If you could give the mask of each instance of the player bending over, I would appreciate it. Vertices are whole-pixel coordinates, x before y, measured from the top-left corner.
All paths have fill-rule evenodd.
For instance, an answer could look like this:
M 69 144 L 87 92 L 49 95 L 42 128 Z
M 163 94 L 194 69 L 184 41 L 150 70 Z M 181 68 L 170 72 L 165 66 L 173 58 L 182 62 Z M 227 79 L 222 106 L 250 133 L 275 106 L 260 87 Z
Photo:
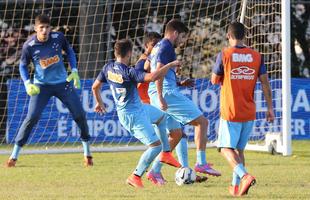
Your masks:
M 61 102 L 67 106 L 71 113 L 75 122 L 81 130 L 81 136 L 84 152 L 84 162 L 85 166 L 92 166 L 93 164 L 92 158 L 89 146 L 89 142 L 90 136 L 84 110 L 83 109 L 78 96 L 70 81 L 74 79 L 74 87 L 80 89 L 80 81 L 78 73 L 75 53 L 61 32 L 51 32 L 50 21 L 49 17 L 45 15 L 40 15 L 35 18 L 35 28 L 36 34 L 24 43 L 19 68 L 20 73 L 26 89 L 26 91 L 30 98 L 27 115 L 23 122 L 15 139 L 15 143 L 12 154 L 5 165 L 8 167 L 14 167 L 18 158 L 20 150 L 26 143 L 33 128 L 37 123 L 43 110 L 52 96 L 54 96 L 61 100 Z M 72 73 L 67 77 L 67 72 L 63 60 L 62 50 L 64 50 L 67 55 Z M 32 83 L 29 76 L 28 67 L 31 61 L 35 67 L 34 82 Z
M 267 102 L 268 108 L 266 115 L 268 123 L 274 121 L 274 115 L 272 101 L 272 96 L 265 65 L 264 66 L 263 58 L 260 53 L 244 45 L 243 40 L 245 36 L 245 30 L 244 25 L 238 22 L 234 22 L 229 25 L 227 35 L 229 41 L 230 47 L 224 48 L 218 55 L 213 71 L 211 81 L 214 84 L 221 84 L 220 109 L 221 114 L 219 127 L 218 146 L 219 150 L 229 163 L 233 170 L 233 175 L 232 184 L 229 188 L 230 195 L 239 196 L 247 194 L 250 187 L 255 184 L 256 180 L 253 176 L 249 174 L 245 168 L 244 150 L 253 127 L 256 116 L 256 111 L 254 99 L 254 91 L 257 79 L 258 77 L 261 82 L 263 92 Z
M 137 91 L 137 83 L 154 81 L 162 77 L 169 68 L 180 65 L 180 61 L 174 61 L 166 65 L 162 69 L 157 70 L 152 73 L 147 73 L 139 71 L 131 67 L 128 67 L 132 53 L 132 44 L 130 40 L 124 39 L 116 42 L 114 48 L 115 61 L 110 62 L 104 66 L 93 85 L 92 88 L 96 101 L 95 111 L 99 113 L 105 113 L 105 108 L 101 96 L 101 89 L 103 82 L 107 82 L 110 86 L 116 106 L 118 116 L 121 124 L 131 133 L 144 144 L 148 146 L 148 149 L 143 153 L 133 174 L 128 177 L 127 183 L 135 187 L 142 188 L 143 184 L 141 178 L 153 160 L 159 155 L 160 161 L 176 167 L 180 167 L 180 165 L 173 157 L 170 151 L 170 147 L 166 132 L 166 117 L 165 113 L 150 105 L 142 104 Z M 157 124 L 158 132 L 155 131 L 152 124 Z

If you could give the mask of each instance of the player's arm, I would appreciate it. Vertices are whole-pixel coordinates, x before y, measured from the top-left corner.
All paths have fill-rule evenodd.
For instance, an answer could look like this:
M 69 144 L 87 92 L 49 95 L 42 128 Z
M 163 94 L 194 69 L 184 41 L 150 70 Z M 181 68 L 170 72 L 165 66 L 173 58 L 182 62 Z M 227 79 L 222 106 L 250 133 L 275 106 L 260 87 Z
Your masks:
M 266 67 L 263 62 L 263 58 L 262 60 L 259 73 L 259 77 L 261 84 L 263 92 L 265 98 L 267 103 L 267 107 L 268 109 L 266 115 L 267 121 L 269 122 L 273 122 L 275 117 L 274 114 L 272 100 L 272 93 L 269 82 Z
M 22 53 L 19 65 L 19 70 L 20 74 L 25 86 L 27 94 L 30 96 L 32 96 L 36 95 L 40 93 L 40 88 L 37 86 L 31 83 L 30 77 L 28 69 L 28 65 L 30 64 L 31 58 L 28 48 L 27 44 L 26 44 L 23 46 Z
M 159 64 L 161 66 L 157 68 L 154 72 L 150 73 L 146 73 L 144 77 L 144 81 L 147 82 L 151 82 L 163 80 L 163 78 L 166 74 L 169 69 L 173 67 L 179 67 L 181 66 L 181 62 L 177 60 L 175 60 L 165 65 Z
M 66 81 L 71 82 L 73 79 L 74 83 L 74 87 L 78 89 L 80 89 L 80 79 L 78 73 L 77 64 L 76 55 L 73 49 L 62 33 L 60 33 L 60 37 L 62 40 L 63 49 L 66 53 L 67 57 L 71 70 L 71 74 L 67 77 Z
M 94 110 L 96 112 L 100 114 L 102 114 L 106 112 L 106 110 L 104 104 L 102 100 L 101 93 L 101 89 L 104 81 L 105 83 L 106 81 L 104 76 L 104 72 L 102 70 L 95 81 L 92 86 L 92 90 L 96 103 Z
M 177 85 L 183 87 L 193 87 L 195 85 L 195 81 L 192 79 L 188 78 L 177 82 Z
M 163 78 L 162 78 L 155 82 L 155 83 L 157 91 L 159 103 L 159 106 L 161 110 L 167 110 L 168 108 L 168 106 L 164 98 L 162 93 L 163 89 Z M 161 63 L 157 63 L 157 69 L 159 69 L 163 67 L 163 64 Z
M 219 84 L 221 85 L 223 83 L 224 71 L 222 60 L 222 52 L 220 52 L 217 57 L 215 65 L 213 68 L 213 69 L 211 77 L 211 83 L 214 84 Z

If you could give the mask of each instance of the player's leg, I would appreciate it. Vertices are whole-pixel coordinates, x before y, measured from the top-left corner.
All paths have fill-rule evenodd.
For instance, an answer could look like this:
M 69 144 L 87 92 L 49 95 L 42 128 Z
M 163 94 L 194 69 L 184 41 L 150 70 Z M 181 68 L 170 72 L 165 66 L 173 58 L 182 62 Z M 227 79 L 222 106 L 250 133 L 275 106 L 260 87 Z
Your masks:
M 167 113 L 180 123 L 184 125 L 189 123 L 195 127 L 195 141 L 197 149 L 196 150 L 197 158 L 197 162 L 195 166 L 195 171 L 207 174 L 216 176 L 220 176 L 221 173 L 211 168 L 211 166 L 207 163 L 206 158 L 205 147 L 206 149 L 207 135 L 208 122 L 201 112 L 198 108 L 192 101 L 182 94 L 178 92 L 165 93 L 164 97 L 168 105 Z
M 166 129 L 167 121 L 166 123 L 167 118 L 166 113 L 151 105 L 147 104 L 143 104 L 143 106 L 147 113 L 147 117 L 148 115 L 150 119 L 152 124 L 155 125 L 154 129 L 162 144 L 164 153 L 165 152 L 170 152 L 171 150 L 167 134 Z
M 18 158 L 21 149 L 27 141 L 31 132 L 33 128 L 37 123 L 40 117 L 43 110 L 47 104 L 52 94 L 50 87 L 46 86 L 39 86 L 40 88 L 40 92 L 38 95 L 32 96 L 30 98 L 27 115 L 22 124 L 15 139 L 15 145 L 14 145 L 12 153 L 9 159 L 6 163 L 7 168 L 8 167 L 14 167 Z
M 239 141 L 237 145 L 237 149 L 236 153 L 238 154 L 240 161 L 243 165 L 245 169 L 245 163 L 244 150 L 249 138 L 250 134 L 252 131 L 254 125 L 254 121 L 249 121 L 247 122 L 243 122 L 242 124 L 242 128 Z M 247 174 L 242 177 L 240 176 L 241 179 L 239 189 L 239 196 L 247 194 L 250 187 L 254 185 L 256 182 L 256 181 L 255 177 L 247 173 Z
M 62 83 L 64 84 L 60 84 L 56 85 L 55 96 L 60 99 L 63 104 L 68 108 L 74 120 L 81 131 L 81 136 L 82 144 L 84 152 L 84 165 L 87 166 L 92 166 L 93 164 L 93 159 L 90 150 L 90 146 L 89 141 L 90 137 L 85 112 L 83 108 L 79 99 L 79 97 L 76 92 L 71 83 Z
M 140 158 L 137 166 L 132 175 L 129 176 L 126 182 L 131 185 L 139 188 L 143 187 L 141 178 L 153 160 L 158 156 L 162 149 L 162 146 L 158 137 L 157 136 L 149 118 L 143 116 L 147 116 L 147 112 L 142 108 L 139 112 L 135 113 L 126 113 L 118 112 L 120 122 L 130 133 L 144 144 L 148 146 L 148 149 L 144 152 Z
M 227 120 L 220 119 L 219 134 L 218 138 L 219 144 L 218 146 L 220 151 L 223 156 L 228 162 L 231 167 L 232 167 L 233 171 L 237 176 L 241 178 L 245 176 L 247 173 L 245 168 L 244 167 L 243 163 L 235 149 L 237 149 L 239 141 L 240 141 L 242 129 L 242 123 L 226 121 Z M 230 195 L 237 196 L 239 195 L 237 181 L 238 180 L 233 180 L 238 178 L 234 175 L 233 177 L 232 185 L 229 188 Z
M 170 145 L 172 149 L 176 146 L 181 137 L 182 133 L 180 123 L 176 121 L 170 116 L 168 116 L 167 119 L 167 128 L 169 132 L 169 139 Z M 157 158 L 153 163 L 152 167 L 151 168 L 147 174 L 147 177 L 153 184 L 158 185 L 164 185 L 166 181 L 165 180 L 161 172 L 162 167 L 163 165 L 159 160 L 159 158 Z

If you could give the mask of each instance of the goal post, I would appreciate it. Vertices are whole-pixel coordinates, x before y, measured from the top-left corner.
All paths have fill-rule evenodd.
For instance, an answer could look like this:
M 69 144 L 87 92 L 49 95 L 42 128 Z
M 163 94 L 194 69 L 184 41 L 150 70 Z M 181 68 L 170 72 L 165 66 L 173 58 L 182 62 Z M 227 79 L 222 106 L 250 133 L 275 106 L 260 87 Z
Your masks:
M 291 93 L 291 81 L 290 44 L 290 0 L 282 0 L 278 2 L 275 1 L 271 4 L 281 4 L 281 7 L 278 8 L 280 12 L 281 21 L 277 23 L 281 23 L 280 34 L 281 39 L 279 42 L 281 46 L 281 60 L 281 72 L 278 77 L 272 77 L 271 82 L 273 81 L 272 79 L 277 78 L 281 83 L 282 88 L 280 88 L 282 94 L 280 97 L 282 102 L 281 106 L 276 106 L 275 109 L 276 114 L 282 115 L 280 120 L 281 128 L 276 131 L 270 131 L 266 133 L 264 141 L 262 144 L 248 143 L 246 149 L 250 150 L 261 151 L 267 151 L 273 153 L 275 152 L 283 154 L 284 156 L 288 156 L 292 154 L 291 143 Z M 255 6 L 259 7 L 259 5 L 248 5 L 252 1 L 243 0 L 240 18 L 240 23 L 245 23 L 246 13 L 249 6 L 252 10 Z M 264 1 L 260 1 L 261 5 L 269 6 L 268 2 L 273 2 L 266 0 Z M 271 13 L 263 13 L 262 11 L 261 16 L 267 16 Z M 262 54 L 265 55 L 272 52 L 261 51 Z
M 97 75 L 108 60 L 113 59 L 113 47 L 116 40 L 129 37 L 134 43 L 132 62 L 134 65 L 143 50 L 143 38 L 146 32 L 154 31 L 162 34 L 166 23 L 173 18 L 181 19 L 190 29 L 189 38 L 184 47 L 176 50 L 178 58 L 182 60 L 184 66 L 178 74 L 179 78 L 194 78 L 197 85 L 193 88 L 181 88 L 182 92 L 194 102 L 209 120 L 208 137 L 210 147 L 216 145 L 219 120 L 219 95 L 220 87 L 212 85 L 209 80 L 216 57 L 223 47 L 227 45 L 226 34 L 227 27 L 231 21 L 239 20 L 245 24 L 248 33 L 246 40 L 247 44 L 261 52 L 264 56 L 272 88 L 276 119 L 274 123 L 268 124 L 265 119 L 266 104 L 258 82 L 255 97 L 257 105 L 257 118 L 253 132 L 250 138 L 249 149 L 264 151 L 275 151 L 287 155 L 291 155 L 290 116 L 290 23 L 290 2 L 285 0 L 206 0 L 185 1 L 177 0 L 126 1 L 96 0 L 76 0 L 60 1 L 56 0 L 36 1 L 15 1 L 0 1 L 1 57 L 1 65 L 7 74 L 0 75 L 0 83 L 6 87 L 1 87 L 0 93 L 5 97 L 0 99 L 3 110 L 0 109 L 0 154 L 6 154 L 10 153 L 14 139 L 22 122 L 26 116 L 29 99 L 19 75 L 18 68 L 22 45 L 30 35 L 34 33 L 33 25 L 35 16 L 41 13 L 47 13 L 51 18 L 52 30 L 63 32 L 77 54 L 79 73 L 82 80 L 81 88 L 78 93 L 87 117 L 93 151 L 125 151 L 140 150 L 145 148 L 123 128 L 119 122 L 111 94 L 107 86 L 103 87 L 102 94 L 103 100 L 107 108 L 107 114 L 100 116 L 94 112 L 95 103 L 91 90 L 91 86 Z M 54 153 L 83 152 L 79 136 L 79 131 L 68 110 L 58 99 L 52 98 L 43 112 L 41 118 L 31 134 L 27 143 L 21 153 Z M 185 126 L 184 131 L 187 135 L 191 146 L 193 146 L 194 134 L 193 127 Z

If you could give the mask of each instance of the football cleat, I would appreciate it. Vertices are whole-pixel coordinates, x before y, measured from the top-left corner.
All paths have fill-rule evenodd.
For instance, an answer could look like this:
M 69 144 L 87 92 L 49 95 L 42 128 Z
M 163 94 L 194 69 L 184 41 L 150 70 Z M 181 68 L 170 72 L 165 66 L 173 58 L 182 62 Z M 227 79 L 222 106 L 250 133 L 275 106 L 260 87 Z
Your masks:
M 127 178 L 126 183 L 134 187 L 138 188 L 142 188 L 144 187 L 142 182 L 141 177 L 138 176 L 134 174 L 131 175 Z
M 9 167 L 15 167 L 17 160 L 17 159 L 8 158 L 10 159 L 5 163 L 5 167 L 11 168 Z
M 93 166 L 93 160 L 92 156 L 85 156 L 84 159 L 84 166 L 87 167 Z
M 179 168 L 181 167 L 181 165 L 173 156 L 171 152 L 161 152 L 159 155 L 159 161 L 166 164 Z
M 248 174 L 247 174 L 243 176 L 241 180 L 239 188 L 240 188 L 238 195 L 239 196 L 241 196 L 247 194 L 249 189 L 250 189 L 250 187 L 255 185 L 256 184 L 256 180 L 255 177 L 252 176 Z
M 221 173 L 212 168 L 211 167 L 209 164 L 199 165 L 197 162 L 194 169 L 197 172 L 206 174 L 214 176 L 221 176 Z
M 161 173 L 162 172 L 156 173 L 152 171 L 149 171 L 146 175 L 147 179 L 151 181 L 154 185 L 161 186 L 165 184 L 166 182 L 166 181 L 163 177 Z

